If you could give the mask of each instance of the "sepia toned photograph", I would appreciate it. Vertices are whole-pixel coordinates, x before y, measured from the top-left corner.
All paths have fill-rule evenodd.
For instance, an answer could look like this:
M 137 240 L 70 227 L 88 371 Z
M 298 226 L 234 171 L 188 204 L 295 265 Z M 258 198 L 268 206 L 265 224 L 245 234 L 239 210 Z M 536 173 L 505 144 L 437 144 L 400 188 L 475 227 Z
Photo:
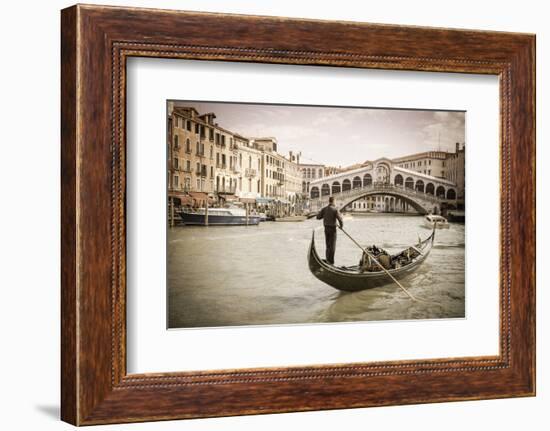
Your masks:
M 391 108 L 288 105 L 173 100 L 167 101 L 167 325 L 168 329 L 405 320 L 465 318 L 465 112 Z

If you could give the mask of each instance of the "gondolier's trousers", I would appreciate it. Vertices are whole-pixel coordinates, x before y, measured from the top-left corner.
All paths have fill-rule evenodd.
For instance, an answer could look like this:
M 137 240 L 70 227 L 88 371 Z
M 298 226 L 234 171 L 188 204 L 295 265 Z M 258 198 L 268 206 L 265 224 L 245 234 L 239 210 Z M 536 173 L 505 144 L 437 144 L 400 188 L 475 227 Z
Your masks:
M 326 261 L 331 264 L 334 264 L 334 259 L 336 243 L 337 231 L 336 226 L 324 226 L 325 231 L 326 249 Z

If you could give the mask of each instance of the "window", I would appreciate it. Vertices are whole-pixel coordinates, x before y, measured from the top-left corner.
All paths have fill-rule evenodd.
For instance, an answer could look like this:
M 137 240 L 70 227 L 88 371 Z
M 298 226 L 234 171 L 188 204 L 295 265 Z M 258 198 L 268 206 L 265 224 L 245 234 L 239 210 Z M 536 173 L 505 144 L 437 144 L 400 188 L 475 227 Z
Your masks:
M 191 171 L 191 167 L 190 163 L 192 163 L 188 160 L 187 162 L 186 160 L 186 169 L 187 171 Z
M 195 134 L 199 134 L 200 132 L 200 125 L 196 123 L 195 124 Z
M 210 159 L 213 159 L 213 146 L 210 146 Z
M 173 157 L 173 165 L 174 169 L 178 169 L 179 167 L 179 160 L 176 156 L 174 159 Z
M 196 174 L 197 176 L 200 175 L 200 163 L 196 163 Z
M 179 148 L 178 137 L 178 135 L 175 135 L 174 138 L 174 148 L 177 149 Z
M 213 129 L 209 129 L 209 140 L 212 141 L 214 140 L 214 131 Z
M 214 177 L 214 173 L 213 166 L 211 166 L 210 169 L 210 177 L 212 178 Z
M 173 187 L 177 188 L 179 185 L 179 177 L 178 175 L 174 175 L 173 180 Z
M 189 139 L 187 139 L 186 142 L 186 151 L 187 153 L 191 153 L 191 144 Z
M 200 153 L 200 144 L 197 140 L 196 147 L 196 154 L 199 155 Z
M 431 160 L 428 160 L 428 164 L 431 165 Z
M 202 180 L 198 179 L 196 181 L 197 186 L 197 190 L 201 190 L 201 181 Z
M 186 127 L 187 131 L 191 131 L 192 129 L 192 125 L 191 121 L 186 121 Z

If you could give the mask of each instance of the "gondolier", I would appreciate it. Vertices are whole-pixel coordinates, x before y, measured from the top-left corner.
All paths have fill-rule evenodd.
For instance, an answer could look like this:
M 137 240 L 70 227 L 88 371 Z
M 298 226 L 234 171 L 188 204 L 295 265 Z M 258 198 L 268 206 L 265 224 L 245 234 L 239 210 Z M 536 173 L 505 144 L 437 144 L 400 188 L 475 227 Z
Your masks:
M 341 215 L 334 203 L 334 198 L 332 195 L 329 199 L 329 205 L 326 206 L 318 213 L 316 218 L 323 221 L 325 234 L 326 248 L 326 261 L 331 264 L 334 264 L 334 259 L 336 242 L 337 232 L 337 222 L 342 229 L 343 227 L 343 220 Z

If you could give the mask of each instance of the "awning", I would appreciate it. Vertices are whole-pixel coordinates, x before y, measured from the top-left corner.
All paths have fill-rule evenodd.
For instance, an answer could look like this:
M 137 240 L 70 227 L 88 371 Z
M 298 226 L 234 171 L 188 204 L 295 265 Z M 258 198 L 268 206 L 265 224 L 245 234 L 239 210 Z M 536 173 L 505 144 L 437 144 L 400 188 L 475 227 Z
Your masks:
M 238 200 L 238 198 L 233 194 L 224 194 L 226 195 L 219 194 L 219 198 L 224 200 L 227 202 L 232 202 Z
M 255 204 L 257 201 L 257 199 L 253 198 L 247 198 L 241 197 L 240 196 L 239 201 L 246 204 Z

